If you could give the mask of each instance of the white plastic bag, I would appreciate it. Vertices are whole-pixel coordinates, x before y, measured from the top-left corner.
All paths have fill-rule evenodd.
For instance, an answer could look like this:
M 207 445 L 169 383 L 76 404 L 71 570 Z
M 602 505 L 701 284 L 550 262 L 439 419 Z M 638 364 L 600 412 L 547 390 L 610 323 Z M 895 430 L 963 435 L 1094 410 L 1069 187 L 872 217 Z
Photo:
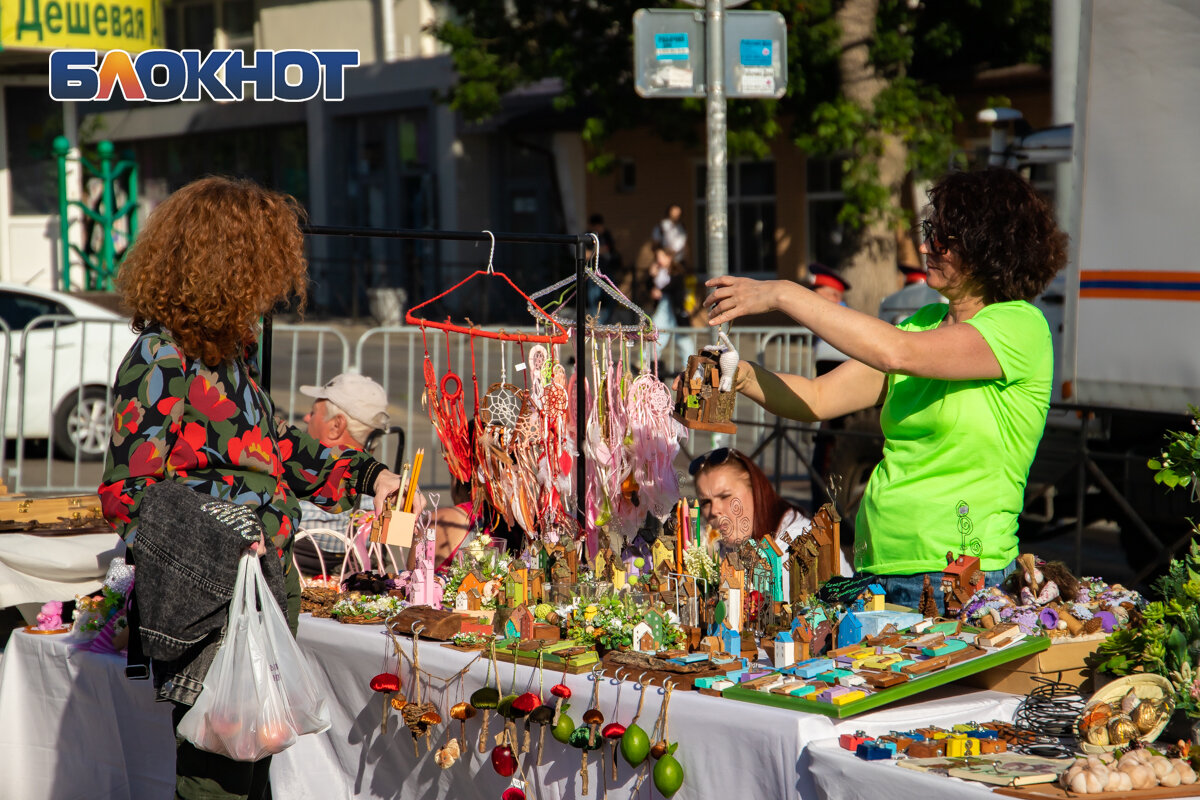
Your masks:
M 256 556 L 248 553 L 240 562 L 225 637 L 210 668 L 195 704 L 181 719 L 177 731 L 198 748 L 242 761 L 255 761 L 293 745 L 300 734 L 323 732 L 330 727 L 330 716 L 305 659 L 291 635 L 282 611 L 272 596 Z

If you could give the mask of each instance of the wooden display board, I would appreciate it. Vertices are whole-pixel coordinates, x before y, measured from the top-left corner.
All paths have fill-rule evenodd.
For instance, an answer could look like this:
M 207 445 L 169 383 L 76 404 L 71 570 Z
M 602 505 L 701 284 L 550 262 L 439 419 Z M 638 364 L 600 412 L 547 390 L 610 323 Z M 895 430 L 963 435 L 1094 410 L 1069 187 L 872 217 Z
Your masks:
M 947 667 L 916 676 L 895 686 L 876 690 L 862 698 L 840 705 L 797 697 L 770 693 L 740 686 L 731 687 L 722 691 L 723 697 L 740 701 L 826 715 L 837 718 L 846 718 L 910 697 L 969 675 L 1045 650 L 1052 643 L 1047 636 L 1031 636 L 1007 647 L 952 664 Z M 980 632 L 980 630 L 963 626 L 963 632 Z
M 1080 797 L 1080 795 L 1070 792 L 1056 783 L 1045 783 L 1014 787 L 991 787 L 994 794 L 1028 800 L 1037 800 L 1050 799 L 1055 800 Z M 1120 798 L 1120 800 L 1155 800 L 1162 798 L 1194 797 L 1197 793 L 1197 784 L 1172 787 L 1159 786 L 1145 789 L 1095 794 L 1101 798 Z

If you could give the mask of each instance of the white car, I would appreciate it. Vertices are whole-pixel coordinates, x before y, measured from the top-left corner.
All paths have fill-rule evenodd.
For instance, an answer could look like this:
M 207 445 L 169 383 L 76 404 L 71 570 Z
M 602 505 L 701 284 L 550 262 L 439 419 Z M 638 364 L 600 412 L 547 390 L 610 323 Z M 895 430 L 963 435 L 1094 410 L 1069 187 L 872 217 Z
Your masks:
M 25 439 L 48 439 L 59 456 L 87 461 L 100 460 L 106 452 L 111 424 L 111 389 L 116 369 L 137 336 L 129 328 L 129 320 L 99 305 L 73 295 L 0 282 L 0 319 L 8 326 L 6 370 L 0 372 L 0 390 L 5 392 L 4 433 L 6 439 L 16 439 L 20 430 Z M 24 388 L 24 403 L 19 402 L 22 384 Z

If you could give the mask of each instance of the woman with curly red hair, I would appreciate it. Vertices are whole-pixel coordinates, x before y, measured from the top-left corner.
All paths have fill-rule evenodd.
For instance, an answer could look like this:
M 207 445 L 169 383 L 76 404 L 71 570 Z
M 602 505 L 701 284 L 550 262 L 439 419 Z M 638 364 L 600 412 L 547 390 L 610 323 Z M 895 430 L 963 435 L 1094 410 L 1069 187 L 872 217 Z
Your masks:
M 937 586 L 949 554 L 979 556 L 988 586 L 997 584 L 1012 571 L 1018 550 L 1017 529 L 1028 472 L 1045 425 L 1051 391 L 1053 360 L 1050 331 L 1043 314 L 1029 302 L 1042 292 L 1066 261 L 1066 236 L 1058 228 L 1049 205 L 1015 172 L 999 169 L 947 174 L 930 191 L 930 212 L 923 226 L 929 285 L 947 298 L 948 304 L 929 304 L 896 327 L 870 316 L 824 301 L 809 290 L 792 282 L 723 277 L 709 281 L 710 324 L 719 325 L 743 316 L 780 309 L 848 356 L 850 360 L 818 379 L 775 374 L 747 361 L 739 364 L 737 390 L 780 416 L 809 421 L 829 419 L 882 403 L 881 422 L 885 438 L 883 459 L 872 474 L 858 512 L 854 550 L 855 569 L 878 577 L 891 602 L 916 606 L 927 573 Z
M 115 416 L 99 495 L 105 516 L 125 541 L 135 561 L 139 553 L 138 533 L 145 491 L 157 482 L 172 481 L 227 504 L 250 522 L 223 544 L 236 555 L 249 548 L 282 564 L 268 566 L 285 577 L 288 619 L 295 633 L 301 588 L 290 555 L 302 497 L 335 512 L 349 507 L 360 492 L 375 496 L 377 509 L 400 487 L 400 479 L 363 451 L 327 446 L 276 416 L 272 399 L 259 384 L 259 319 L 293 296 L 303 305 L 308 287 L 299 208 L 293 199 L 244 180 L 208 176 L 179 189 L 154 211 L 122 265 L 118 281 L 138 338 L 119 366 L 113 389 Z M 177 736 L 177 797 L 269 797 L 269 757 L 256 762 L 237 761 L 198 749 Z M 173 701 L 176 725 L 196 699 L 223 632 L 220 619 L 205 624 L 207 633 L 168 658 L 149 652 L 159 699 Z M 135 599 L 186 594 L 186 588 L 170 585 L 148 587 L 140 572 Z M 217 556 L 193 546 L 189 570 L 201 576 L 216 570 Z M 188 614 L 186 600 L 173 606 L 168 615 Z

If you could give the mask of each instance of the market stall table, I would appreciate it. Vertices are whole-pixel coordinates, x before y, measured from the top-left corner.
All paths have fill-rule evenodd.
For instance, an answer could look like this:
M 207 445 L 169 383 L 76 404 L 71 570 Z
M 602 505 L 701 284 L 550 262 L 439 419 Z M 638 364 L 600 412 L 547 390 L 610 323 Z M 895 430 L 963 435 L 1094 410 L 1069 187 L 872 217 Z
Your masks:
M 99 590 L 111 560 L 122 551 L 120 539 L 115 533 L 42 535 L 0 532 L 0 607 L 18 606 L 28 622 L 33 619 L 41 605 L 49 601 L 74 599 L 75 595 L 87 594 Z
M 154 703 L 150 683 L 126 681 L 121 657 L 76 650 L 64 636 L 33 635 L 15 631 L 0 664 L 0 775 L 20 798 L 139 798 L 170 796 L 173 742 L 167 706 Z M 330 701 L 333 725 L 326 734 L 304 737 L 272 762 L 274 794 L 290 800 L 411 797 L 498 798 L 509 782 L 494 773 L 486 756 L 474 751 L 479 731 L 478 717 L 467 726 L 470 748 L 463 761 L 443 772 L 423 744 L 417 759 L 410 734 L 394 711 L 386 735 L 379 728 L 382 698 L 369 689 L 370 678 L 382 670 L 390 644 L 381 626 L 346 625 L 302 615 L 298 639 Z M 681 797 L 817 797 L 817 791 L 802 754 L 808 744 L 854 730 L 881 732 L 920 723 L 947 726 L 961 721 L 1011 716 L 1015 696 L 971 690 L 956 696 L 950 686 L 936 699 L 906 703 L 836 723 L 828 718 L 677 691 L 670 704 L 670 737 L 681 744 L 677 755 L 687 773 Z M 545 800 L 579 796 L 580 753 L 547 736 L 544 765 L 531 780 L 530 797 Z M 422 640 L 418 652 L 422 670 L 444 678 L 458 673 L 477 656 Z M 630 682 L 618 685 L 602 679 L 597 707 L 606 715 L 627 723 L 636 708 L 638 692 Z M 480 658 L 448 689 L 450 704 L 483 685 L 486 663 Z M 573 691 L 571 715 L 577 720 L 590 703 L 593 687 L 588 675 L 567 675 L 564 681 Z M 628 797 L 636 774 L 622 760 L 618 785 L 608 786 L 611 798 Z M 662 701 L 658 688 L 651 687 L 639 723 L 649 731 Z M 600 797 L 604 784 L 599 765 L 604 749 L 590 754 L 590 796 Z M 517 666 L 516 689 L 538 691 L 538 670 Z M 443 686 L 435 680 L 426 698 L 444 709 Z M 512 683 L 512 665 L 500 663 L 500 686 L 505 692 Z M 406 662 L 400 669 L 406 695 L 412 696 L 411 670 Z M 544 692 L 563 676 L 546 669 Z M 445 741 L 445 727 L 436 728 L 434 750 Z M 402 637 L 401 648 L 411 656 L 411 640 Z
M 992 787 L 983 783 L 925 773 L 900 767 L 893 761 L 865 761 L 839 746 L 835 739 L 811 743 L 801 758 L 801 768 L 809 773 L 815 785 L 816 795 L 824 800 L 875 800 L 879 798 L 954 798 L 958 800 L 998 800 L 1001 796 L 992 792 Z M 1098 798 L 1125 796 L 1112 793 L 1093 795 Z M 1186 797 L 1200 797 L 1196 792 Z M 1152 797 L 1155 790 L 1146 790 Z

